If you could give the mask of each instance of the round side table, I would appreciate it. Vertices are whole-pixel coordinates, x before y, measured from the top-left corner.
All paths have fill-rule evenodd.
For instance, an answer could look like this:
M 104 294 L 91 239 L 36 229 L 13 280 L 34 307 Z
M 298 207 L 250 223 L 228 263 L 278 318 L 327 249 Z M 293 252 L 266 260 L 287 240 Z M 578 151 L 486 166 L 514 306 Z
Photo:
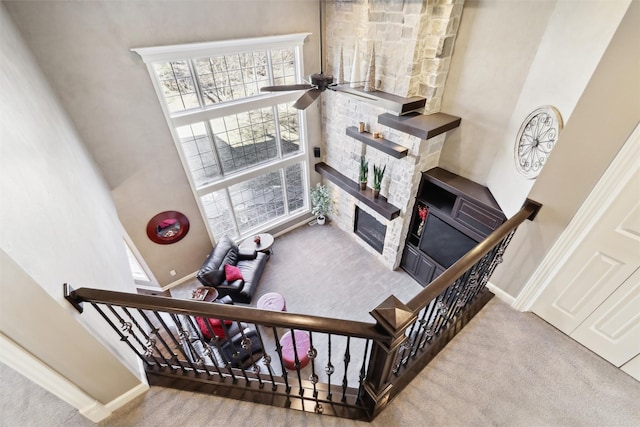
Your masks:
M 260 237 L 260 243 L 254 243 L 255 236 L 248 238 L 242 242 L 239 246 L 240 248 L 250 250 L 254 250 L 259 252 L 263 252 L 268 254 L 272 254 L 273 252 L 274 237 L 270 234 L 266 233 L 256 235 Z

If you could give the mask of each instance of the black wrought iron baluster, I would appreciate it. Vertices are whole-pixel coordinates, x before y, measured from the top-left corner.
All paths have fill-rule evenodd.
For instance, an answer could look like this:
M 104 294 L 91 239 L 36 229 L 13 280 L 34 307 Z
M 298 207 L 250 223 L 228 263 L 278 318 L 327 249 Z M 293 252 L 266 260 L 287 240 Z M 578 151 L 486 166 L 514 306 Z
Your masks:
M 435 330 L 433 327 L 434 320 L 437 315 L 437 305 L 440 299 L 440 294 L 430 302 L 428 308 L 425 312 L 426 315 L 421 324 L 423 331 L 415 349 L 412 352 L 412 357 L 416 358 L 415 357 L 418 349 L 422 349 L 435 335 Z
M 173 352 L 168 345 L 162 336 L 158 333 L 159 329 L 152 323 L 144 311 L 140 309 L 137 309 L 138 313 L 140 314 L 147 324 L 150 330 L 148 339 L 149 341 L 149 347 L 147 347 L 147 351 L 152 353 L 149 354 L 153 357 L 153 351 L 155 350 L 165 362 L 166 366 L 170 367 L 170 369 L 175 370 L 175 368 L 165 356 L 156 344 L 156 338 L 160 340 L 165 349 L 171 354 L 173 354 Z
M 204 358 L 205 354 L 200 354 L 193 344 L 193 340 L 200 340 L 200 336 L 193 336 L 189 327 L 191 325 L 183 325 L 177 314 L 171 313 L 171 317 L 178 328 L 184 346 L 186 345 L 193 356 L 196 369 L 193 371 L 199 376 L 198 366 L 202 368 L 210 378 L 211 373 L 207 367 L 207 364 Z M 189 316 L 183 316 L 188 319 Z
M 398 353 L 397 360 L 392 372 L 397 375 L 399 371 L 401 365 L 405 363 L 408 359 L 408 355 L 410 354 L 410 349 L 413 347 L 415 338 L 414 334 L 415 328 L 419 325 L 419 321 L 417 320 L 412 323 L 412 324 L 409 330 L 408 335 L 405 340 L 401 345 L 401 349 Z M 405 360 L 405 353 L 407 353 L 407 357 Z M 417 336 L 417 331 L 415 335 Z
M 318 393 L 316 385 L 319 380 L 318 376 L 315 370 L 315 360 L 317 356 L 317 351 L 313 344 L 312 332 L 308 332 L 309 336 L 309 340 L 310 346 L 307 355 L 311 363 L 311 368 L 312 372 L 308 380 L 313 383 L 313 397 L 316 403 L 314 410 L 317 413 L 322 414 L 324 410 L 323 406 L 319 402 L 318 397 Z
M 226 368 L 232 379 L 232 383 L 235 384 L 237 383 L 237 378 L 234 373 L 233 368 L 230 361 L 222 350 L 223 340 L 216 335 L 208 321 L 205 321 L 204 323 L 211 337 L 210 341 L 215 347 L 223 363 Z
M 244 329 L 241 328 L 241 333 L 240 331 L 242 337 L 241 342 L 241 348 L 247 351 L 251 362 L 252 369 L 259 383 L 259 388 L 263 389 L 264 385 L 262 379 L 260 375 L 260 369 L 257 363 L 254 359 L 254 356 L 252 350 L 252 345 L 251 340 L 245 333 Z M 238 322 L 240 327 L 240 322 Z
M 98 312 L 117 333 L 120 337 L 121 341 L 125 342 L 144 363 L 148 366 L 152 366 L 152 364 L 139 352 L 137 348 L 130 343 L 128 339 L 104 312 L 105 311 L 101 310 L 97 304 L 92 302 L 91 304 Z
M 288 396 L 290 394 L 291 388 L 288 382 L 288 372 L 283 362 L 282 349 L 278 335 L 276 327 L 273 327 L 274 337 L 276 345 L 276 350 L 278 354 L 282 371 L 283 378 L 285 382 L 285 390 Z M 286 402 L 289 403 L 289 401 Z
M 446 289 L 439 315 L 439 320 L 435 329 L 436 335 L 447 328 L 453 321 L 452 314 L 455 308 L 455 304 L 458 294 L 470 272 L 471 271 L 467 271 Z
M 325 369 L 328 379 L 328 391 L 327 398 L 330 402 L 332 399 L 331 377 L 334 372 L 335 372 L 335 368 L 333 364 L 331 362 L 331 351 L 332 347 L 331 342 L 331 334 L 328 334 L 328 361 L 326 366 Z
M 183 327 L 182 323 L 178 321 L 177 315 L 173 313 L 169 313 L 174 323 L 178 329 L 178 333 L 180 337 L 181 341 L 181 346 L 180 344 L 179 349 L 184 356 L 186 361 L 193 371 L 197 374 L 199 373 L 198 370 L 197 365 L 201 363 L 197 361 L 192 361 L 192 359 L 186 352 L 185 345 L 189 348 L 190 352 L 197 357 L 197 353 L 193 347 L 192 343 L 190 339 L 190 333 Z M 199 357 L 198 360 L 202 360 Z
M 346 401 L 346 392 L 348 385 L 348 381 L 347 376 L 349 363 L 351 358 L 350 353 L 350 336 L 347 336 L 347 340 L 345 352 L 344 357 L 344 373 L 343 377 L 342 386 L 343 391 L 341 401 L 344 402 Z
M 223 379 L 223 374 L 221 371 L 217 361 L 211 344 L 207 341 L 205 337 L 199 334 L 198 336 L 204 348 L 204 356 L 208 357 L 211 361 L 212 366 L 214 366 L 218 375 Z M 191 327 L 194 331 L 198 331 L 199 326 L 197 325 L 197 321 L 191 316 L 185 316 Z M 215 341 L 214 345 L 215 345 L 217 349 L 217 337 L 211 330 L 209 332 L 211 337 L 212 337 L 210 341 Z M 209 327 L 210 330 L 210 325 L 208 325 L 208 322 L 205 322 Z
M 153 312 L 165 331 L 171 339 L 174 345 L 175 350 L 171 350 L 176 366 L 177 364 L 184 373 L 188 372 L 187 371 L 184 366 L 179 360 L 177 351 L 180 351 L 186 360 L 188 359 L 187 356 L 171 330 L 169 328 L 164 320 L 157 311 L 154 310 Z
M 260 328 L 256 327 L 256 331 L 262 350 L 263 348 L 263 353 L 262 360 L 268 371 L 268 372 L 272 386 L 272 391 L 277 391 L 277 385 L 274 378 L 273 371 L 271 364 L 272 358 L 268 353 L 261 333 Z
M 153 349 L 159 350 L 155 346 L 155 342 L 147 333 L 140 323 L 136 319 L 134 315 L 130 312 L 126 306 L 120 306 L 120 307 L 130 320 L 130 323 L 134 325 L 142 336 L 146 342 L 141 344 L 145 349 L 145 355 L 147 354 L 152 357 L 157 364 L 157 358 L 153 354 Z M 169 365 L 168 360 L 158 351 L 162 359 Z M 135 333 L 132 329 L 132 332 L 135 336 Z M 140 342 L 140 340 L 137 341 Z
M 222 319 L 218 319 L 220 320 L 220 325 L 224 332 L 224 336 L 227 337 L 227 342 L 230 347 L 232 351 L 232 358 L 236 360 L 238 365 L 241 370 L 243 376 L 247 386 L 250 382 L 250 381 L 245 369 L 241 360 L 241 354 L 236 345 L 233 341 L 232 337 L 229 332 L 229 328 L 227 327 Z M 240 322 L 236 320 L 236 325 L 241 332 L 243 328 Z M 210 322 L 206 322 L 207 324 Z
M 304 389 L 302 385 L 301 375 L 300 368 L 300 364 L 295 336 L 295 331 L 292 329 L 290 329 L 290 336 L 291 336 L 294 355 L 294 366 L 296 370 L 299 386 L 299 395 L 302 397 L 304 394 Z
M 357 403 L 360 399 L 363 391 L 362 388 L 364 384 L 364 381 L 366 377 L 366 373 L 367 359 L 368 351 L 370 340 L 366 338 L 365 343 L 365 347 L 363 355 L 363 361 L 360 372 L 359 379 L 359 388 L 356 401 Z
M 423 308 L 421 312 L 421 316 L 414 323 L 415 325 L 419 325 L 414 338 L 412 338 L 412 345 L 410 349 L 409 357 L 415 358 L 418 349 L 423 339 L 425 339 L 427 328 L 427 319 L 426 321 L 428 315 L 435 305 L 435 300 L 432 300 L 427 306 Z M 404 363 L 405 367 L 408 362 L 408 357 Z
M 143 348 L 146 348 L 146 344 L 142 341 L 140 339 L 137 335 L 133 329 L 133 324 L 125 320 L 115 309 L 113 305 L 107 305 L 108 308 L 115 317 L 117 318 L 121 325 L 120 326 L 123 331 L 129 334 L 126 338 L 133 337 L 138 344 Z M 124 307 L 118 306 L 122 309 Z

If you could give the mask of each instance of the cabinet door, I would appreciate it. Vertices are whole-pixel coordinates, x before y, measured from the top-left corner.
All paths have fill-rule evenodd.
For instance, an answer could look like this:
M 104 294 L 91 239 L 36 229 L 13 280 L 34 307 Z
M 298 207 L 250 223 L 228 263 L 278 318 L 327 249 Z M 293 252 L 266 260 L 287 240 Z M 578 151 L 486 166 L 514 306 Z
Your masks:
M 419 282 L 424 285 L 430 283 L 433 277 L 434 272 L 436 268 L 436 263 L 429 258 L 423 255 L 419 259 L 416 270 L 416 275 L 419 279 Z
M 470 228 L 484 237 L 491 233 L 494 230 L 505 220 L 490 211 L 481 207 L 462 198 L 459 198 L 453 216 L 456 220 Z
M 420 258 L 420 255 L 417 249 L 410 245 L 406 245 L 403 255 L 401 263 L 401 267 L 410 274 L 415 275 L 418 262 Z

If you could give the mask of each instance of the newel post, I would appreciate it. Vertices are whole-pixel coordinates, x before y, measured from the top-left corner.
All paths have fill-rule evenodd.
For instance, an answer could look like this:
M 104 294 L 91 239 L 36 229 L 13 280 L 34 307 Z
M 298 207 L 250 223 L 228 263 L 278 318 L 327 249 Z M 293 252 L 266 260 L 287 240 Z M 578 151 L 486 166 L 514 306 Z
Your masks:
M 417 316 L 404 304 L 392 295 L 372 311 L 369 313 L 376 319 L 378 329 L 387 334 L 390 339 L 383 341 L 374 341 L 371 349 L 367 377 L 364 382 L 360 399 L 368 409 L 371 418 L 375 417 L 388 403 L 392 386 L 390 379 L 398 353 L 400 345 L 404 342 L 406 328 L 416 320 Z

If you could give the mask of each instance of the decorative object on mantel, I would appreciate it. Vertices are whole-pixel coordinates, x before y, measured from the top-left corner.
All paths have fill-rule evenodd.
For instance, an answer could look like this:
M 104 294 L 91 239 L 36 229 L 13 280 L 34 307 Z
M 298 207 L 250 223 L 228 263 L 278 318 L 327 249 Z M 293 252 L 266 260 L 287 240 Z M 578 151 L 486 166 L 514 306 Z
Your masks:
M 360 172 L 359 176 L 360 186 L 360 190 L 364 191 L 366 188 L 368 180 L 368 161 L 366 161 L 365 157 L 361 155 L 360 166 Z
M 422 205 L 418 207 L 418 214 L 421 220 L 417 230 L 417 235 L 420 237 L 424 229 L 425 223 L 428 213 L 428 207 L 424 205 Z
M 154 242 L 160 244 L 171 244 L 177 242 L 186 236 L 190 226 L 188 218 L 182 213 L 175 211 L 165 211 L 154 216 L 148 223 L 146 228 L 147 236 Z
M 330 214 L 332 211 L 331 199 L 329 193 L 328 188 L 324 185 L 317 183 L 315 187 L 311 191 L 311 202 L 313 206 L 312 210 L 312 214 L 317 216 L 317 223 L 321 225 L 325 223 L 326 219 L 326 215 Z
M 371 55 L 368 67 L 364 86 L 363 90 L 366 92 L 371 92 L 376 91 L 375 84 L 375 44 L 372 48 Z
M 516 168 L 520 174 L 529 179 L 536 178 L 545 164 L 558 138 L 559 133 L 562 129 L 563 125 L 563 120 L 558 110 L 554 106 L 546 105 L 536 109 L 526 117 L 519 130 L 516 138 L 514 154 Z
M 360 56 L 358 48 L 358 42 L 356 41 L 354 49 L 354 56 L 352 61 L 351 68 L 350 87 L 353 88 L 359 87 L 361 78 L 360 60 Z
M 341 44 L 340 49 L 338 63 L 338 74 L 336 79 L 336 83 L 339 84 L 344 84 L 344 68 L 343 51 L 343 47 Z
M 373 168 L 374 170 L 374 183 L 373 192 L 374 198 L 378 198 L 379 196 L 382 180 L 384 176 L 386 169 L 386 165 L 383 166 L 385 167 L 380 167 L 374 164 Z

